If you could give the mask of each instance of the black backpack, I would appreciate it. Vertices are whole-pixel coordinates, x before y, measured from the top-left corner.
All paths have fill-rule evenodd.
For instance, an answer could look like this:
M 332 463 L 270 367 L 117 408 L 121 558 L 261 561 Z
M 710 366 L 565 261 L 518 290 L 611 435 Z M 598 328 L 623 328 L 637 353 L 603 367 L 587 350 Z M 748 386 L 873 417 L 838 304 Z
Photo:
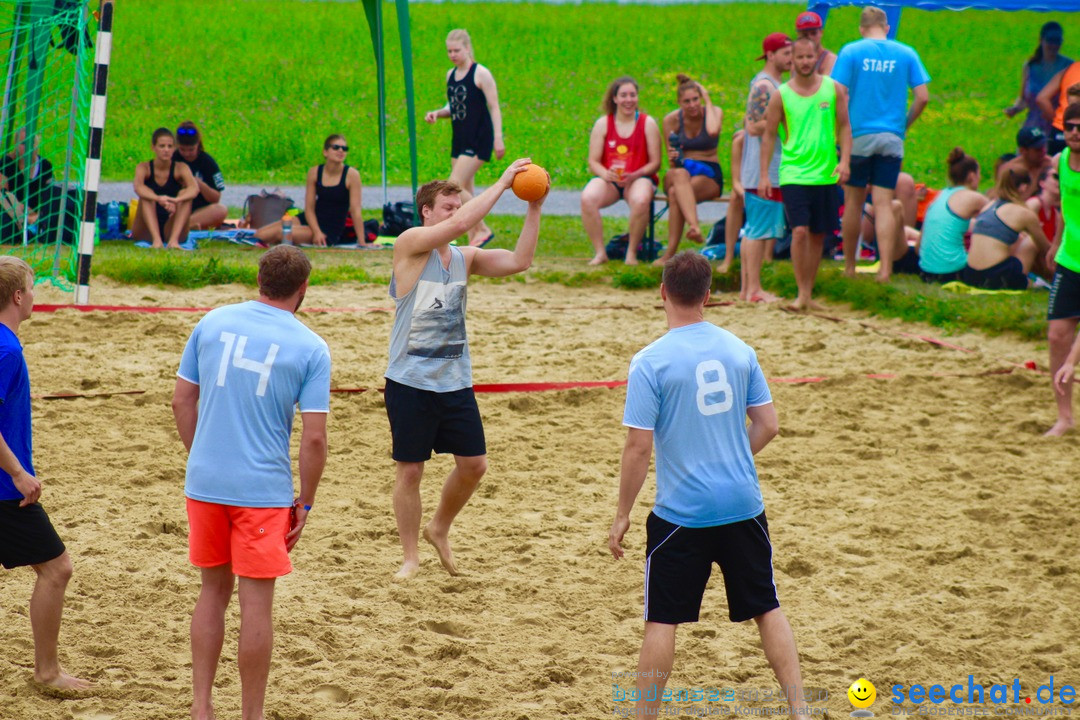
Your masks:
M 400 202 L 386 203 L 383 208 L 383 222 L 378 231 L 378 235 L 396 237 L 406 230 L 414 226 L 415 206 L 412 202 Z

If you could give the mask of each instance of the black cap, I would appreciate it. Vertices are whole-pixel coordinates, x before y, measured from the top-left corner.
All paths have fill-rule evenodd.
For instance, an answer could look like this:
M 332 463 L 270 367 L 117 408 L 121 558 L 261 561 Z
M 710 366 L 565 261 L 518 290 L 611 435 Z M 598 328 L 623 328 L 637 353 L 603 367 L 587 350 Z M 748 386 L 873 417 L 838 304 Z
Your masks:
M 1040 128 L 1036 127 L 1023 127 L 1018 133 L 1016 139 L 1016 143 L 1019 148 L 1030 149 L 1045 146 L 1047 142 L 1046 136 Z

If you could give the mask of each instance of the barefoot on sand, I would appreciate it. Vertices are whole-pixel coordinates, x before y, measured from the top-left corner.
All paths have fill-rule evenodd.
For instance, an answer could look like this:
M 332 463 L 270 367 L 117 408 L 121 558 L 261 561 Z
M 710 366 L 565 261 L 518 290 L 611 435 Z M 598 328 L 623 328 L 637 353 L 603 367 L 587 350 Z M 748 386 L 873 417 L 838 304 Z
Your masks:
M 419 572 L 419 563 L 410 562 L 406 561 L 393 577 L 393 581 L 404 581 L 412 578 Z
M 35 674 L 33 682 L 42 692 L 47 694 L 62 697 L 76 696 L 92 688 L 92 683 L 87 680 L 69 675 L 61 670 L 57 675 L 48 679 Z
M 797 298 L 792 304 L 787 307 L 792 310 L 800 312 L 817 311 L 824 310 L 824 307 L 819 303 L 813 300 L 804 301 Z
M 1051 428 L 1044 433 L 1043 437 L 1061 437 L 1070 431 L 1074 423 L 1058 420 Z
M 439 555 L 440 561 L 443 566 L 451 576 L 456 576 L 459 574 L 454 561 L 452 552 L 447 537 L 437 538 L 426 525 L 422 533 L 424 539 L 436 549 Z

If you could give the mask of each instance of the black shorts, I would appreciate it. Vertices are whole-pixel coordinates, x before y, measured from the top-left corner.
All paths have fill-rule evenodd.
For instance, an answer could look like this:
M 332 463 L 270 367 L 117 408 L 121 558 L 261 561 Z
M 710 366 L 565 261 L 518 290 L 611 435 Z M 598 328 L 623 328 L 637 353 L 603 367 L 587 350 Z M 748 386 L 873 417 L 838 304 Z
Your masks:
M 908 246 L 904 255 L 893 262 L 893 272 L 896 273 L 919 275 L 920 271 L 918 263 L 919 257 L 917 252 L 914 247 Z
M 960 280 L 962 271 L 940 274 L 927 272 L 920 269 L 918 273 L 924 282 L 944 284 L 951 282 Z
M 807 226 L 812 234 L 832 234 L 839 229 L 840 221 L 839 215 L 840 205 L 838 194 L 835 185 L 804 185 L 793 184 L 781 186 L 782 199 L 788 224 L 792 228 Z
M 1058 264 L 1050 291 L 1047 316 L 1047 320 L 1070 319 L 1080 317 L 1080 274 Z
M 902 165 L 902 157 L 879 155 L 862 156 L 852 155 L 850 161 L 850 176 L 845 185 L 861 188 L 865 188 L 868 184 L 885 189 L 895 190 L 897 181 Z
M 763 511 L 758 517 L 730 524 L 701 528 L 688 528 L 669 523 L 651 512 L 646 522 L 647 538 L 645 573 L 645 621 L 673 624 L 698 621 L 702 598 L 714 562 L 719 565 L 723 575 L 731 622 L 740 622 L 753 618 L 779 607 L 773 578 L 772 551 L 766 516 Z
M 430 459 L 432 451 L 467 457 L 486 455 L 486 445 L 481 418 L 472 388 L 442 393 L 414 388 L 386 378 L 385 402 L 392 433 L 392 458 L 399 462 L 424 462 Z
M 456 127 L 453 128 L 452 137 L 451 157 L 456 158 L 463 155 L 477 158 L 484 162 L 490 161 L 493 151 L 494 137 L 493 126 L 485 124 L 472 131 L 460 130 Z
M 0 504 L 0 563 L 4 568 L 11 569 L 17 567 L 42 564 L 55 559 L 63 554 L 66 548 L 53 527 L 45 511 L 39 502 L 23 507 L 19 507 L 20 500 L 2 500 Z
M 1014 256 L 1010 256 L 1004 260 L 984 270 L 976 270 L 967 265 L 961 272 L 961 280 L 966 284 L 976 287 L 993 290 L 1000 290 L 1005 289 L 1018 290 L 1027 289 L 1029 284 L 1028 278 L 1019 259 Z

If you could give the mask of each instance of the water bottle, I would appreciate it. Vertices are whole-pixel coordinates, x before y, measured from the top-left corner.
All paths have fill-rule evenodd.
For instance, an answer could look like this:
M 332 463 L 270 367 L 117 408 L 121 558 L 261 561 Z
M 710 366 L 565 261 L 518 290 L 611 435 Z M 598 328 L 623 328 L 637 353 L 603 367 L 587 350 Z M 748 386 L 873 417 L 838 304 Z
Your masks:
M 677 132 L 672 132 L 669 136 L 669 145 L 672 149 L 676 150 L 678 154 L 676 159 L 670 163 L 672 167 L 682 167 L 683 155 L 680 136 Z
M 291 222 L 287 219 L 282 219 L 282 244 L 287 245 L 293 245 L 292 236 L 292 227 Z
M 109 236 L 118 237 L 121 232 L 120 208 L 118 201 L 112 201 L 107 204 L 106 223 L 106 232 Z

